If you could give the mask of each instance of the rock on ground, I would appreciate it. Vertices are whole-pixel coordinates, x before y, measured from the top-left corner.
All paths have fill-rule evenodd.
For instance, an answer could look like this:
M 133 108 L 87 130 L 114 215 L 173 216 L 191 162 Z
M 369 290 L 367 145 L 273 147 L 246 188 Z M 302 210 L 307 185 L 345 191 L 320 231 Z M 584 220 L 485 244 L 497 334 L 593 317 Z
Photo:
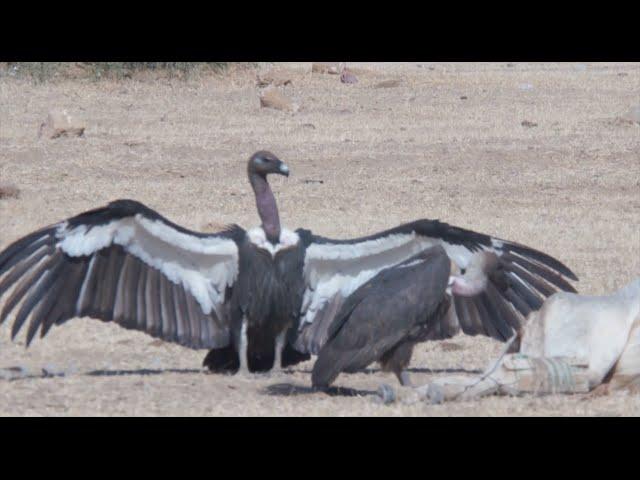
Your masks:
M 75 136 L 79 137 L 83 135 L 86 127 L 84 123 L 77 118 L 72 116 L 64 109 L 58 109 L 50 111 L 45 122 L 40 125 L 39 137 L 43 136 L 50 139 L 54 139 L 63 136 Z
M 270 108 L 291 112 L 296 112 L 299 108 L 299 106 L 293 102 L 278 90 L 275 88 L 267 88 L 260 93 L 260 101 L 261 107 Z
M 342 83 L 351 84 L 357 83 L 358 81 L 357 77 L 349 70 L 348 69 L 344 69 L 341 74 L 340 79 Z
M 340 72 L 340 68 L 339 64 L 333 63 L 322 63 L 316 62 L 312 64 L 312 73 L 331 74 L 337 74 Z
M 273 69 L 263 73 L 258 73 L 256 77 L 256 82 L 259 87 L 265 87 L 270 85 L 279 86 L 283 86 L 290 85 L 292 82 L 291 75 L 287 72 L 283 70 L 279 69 Z

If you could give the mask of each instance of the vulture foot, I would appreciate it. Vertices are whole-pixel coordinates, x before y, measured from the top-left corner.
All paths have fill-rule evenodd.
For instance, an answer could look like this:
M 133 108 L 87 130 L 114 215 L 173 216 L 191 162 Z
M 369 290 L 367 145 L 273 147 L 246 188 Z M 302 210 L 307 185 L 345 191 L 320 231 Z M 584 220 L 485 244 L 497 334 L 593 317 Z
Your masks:
M 390 385 L 386 384 L 381 384 L 378 388 L 376 395 L 377 395 L 374 400 L 379 403 L 386 405 L 396 402 L 396 393 L 394 389 Z
M 401 385 L 407 387 L 412 387 L 414 386 L 407 371 L 400 371 L 402 372 L 397 372 L 395 373 Z

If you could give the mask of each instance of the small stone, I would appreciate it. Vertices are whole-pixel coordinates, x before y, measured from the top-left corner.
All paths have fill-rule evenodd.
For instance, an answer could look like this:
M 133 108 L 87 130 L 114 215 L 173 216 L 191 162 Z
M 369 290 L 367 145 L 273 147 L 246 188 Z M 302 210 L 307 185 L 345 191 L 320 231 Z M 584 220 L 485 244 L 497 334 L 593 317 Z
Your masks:
M 277 109 L 278 110 L 293 112 L 297 111 L 299 107 L 279 91 L 273 87 L 269 87 L 261 92 L 260 97 L 260 101 L 261 107 Z
M 400 80 L 396 79 L 392 79 L 388 80 L 382 81 L 374 85 L 373 88 L 379 89 L 380 88 L 394 88 L 399 86 L 401 82 Z
M 302 127 L 314 130 L 316 129 L 316 126 L 314 124 L 310 123 L 309 123 L 302 124 Z
M 396 393 L 394 389 L 390 385 L 386 384 L 381 384 L 376 392 L 379 399 L 384 405 L 387 405 L 396 402 Z
M 349 70 L 348 69 L 344 69 L 340 76 L 340 79 L 342 83 L 349 84 L 353 84 L 358 82 L 358 80 L 356 76 Z
M 259 87 L 264 87 L 270 85 L 279 86 L 283 86 L 290 85 L 292 81 L 289 74 L 285 70 L 274 69 L 264 73 L 258 74 L 256 78 L 256 82 Z
M 312 73 L 327 74 L 338 74 L 340 69 L 339 64 L 334 63 L 330 63 L 314 62 L 312 65 Z
M 461 100 L 467 100 L 468 98 L 468 97 L 463 95 L 463 96 L 460 97 Z
M 9 198 L 18 198 L 20 192 L 19 188 L 15 185 L 10 183 L 4 182 L 0 182 L 0 199 Z
M 44 136 L 50 139 L 55 139 L 63 136 L 68 137 L 80 137 L 84 134 L 85 128 L 84 123 L 70 115 L 65 109 L 61 110 L 54 110 L 50 111 L 45 122 L 40 125 L 39 137 Z
M 538 125 L 537 123 L 526 120 L 523 120 L 521 123 L 522 126 L 526 128 L 530 128 L 537 127 Z

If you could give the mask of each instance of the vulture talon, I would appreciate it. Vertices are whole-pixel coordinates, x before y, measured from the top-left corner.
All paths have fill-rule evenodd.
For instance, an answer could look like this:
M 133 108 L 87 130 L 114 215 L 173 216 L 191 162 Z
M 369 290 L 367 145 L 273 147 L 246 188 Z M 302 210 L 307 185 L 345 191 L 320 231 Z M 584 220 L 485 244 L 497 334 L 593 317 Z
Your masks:
M 397 377 L 401 385 L 405 387 L 413 387 L 414 385 L 410 377 L 409 372 L 405 371 L 403 371 L 399 373 L 398 372 Z
M 381 384 L 378 388 L 376 393 L 377 395 L 376 399 L 385 405 L 388 405 L 395 402 L 397 397 L 394 388 L 387 384 Z

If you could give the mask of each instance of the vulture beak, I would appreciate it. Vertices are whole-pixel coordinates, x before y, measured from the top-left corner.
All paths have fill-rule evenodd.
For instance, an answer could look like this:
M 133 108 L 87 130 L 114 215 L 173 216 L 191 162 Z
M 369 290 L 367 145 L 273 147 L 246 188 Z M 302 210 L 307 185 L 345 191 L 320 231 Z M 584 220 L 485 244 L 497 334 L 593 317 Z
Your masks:
M 279 173 L 287 177 L 289 176 L 289 167 L 284 163 L 280 163 L 279 168 Z

